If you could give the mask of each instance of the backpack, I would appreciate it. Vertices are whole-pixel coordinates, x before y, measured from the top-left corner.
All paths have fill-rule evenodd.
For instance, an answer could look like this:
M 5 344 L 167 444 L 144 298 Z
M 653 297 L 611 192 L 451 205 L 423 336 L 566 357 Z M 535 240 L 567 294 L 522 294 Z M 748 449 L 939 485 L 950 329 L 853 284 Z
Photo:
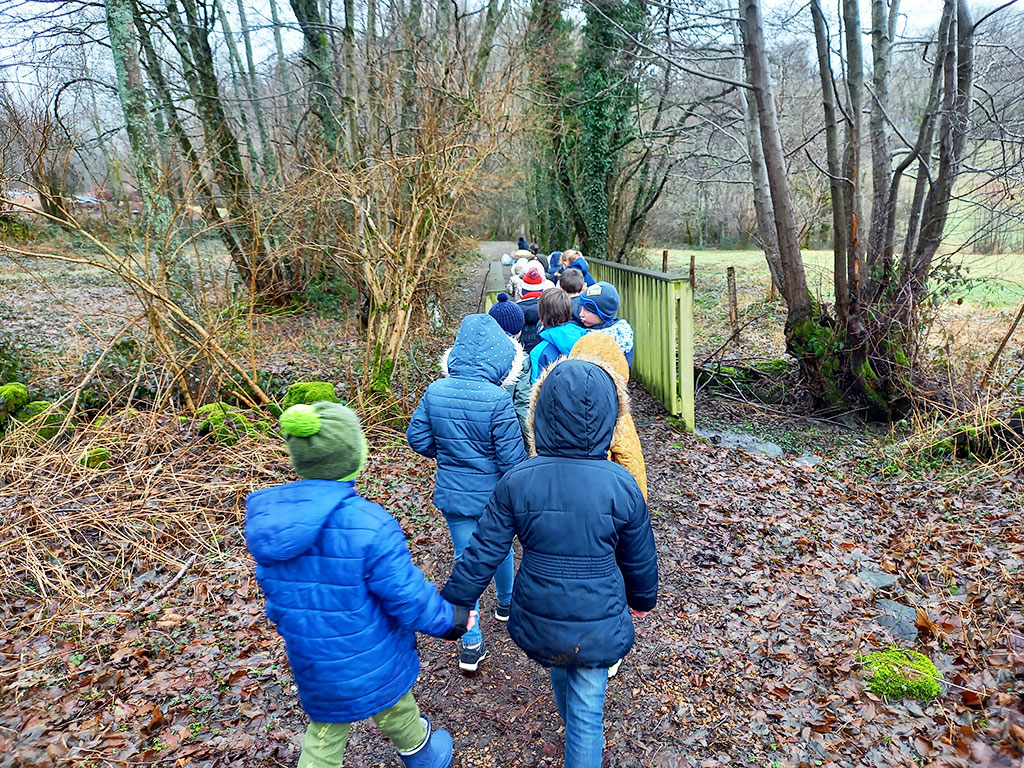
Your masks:
M 531 298 L 517 302 L 524 314 L 524 324 L 519 341 L 525 352 L 529 353 L 540 342 L 539 331 L 539 316 L 537 307 L 539 298 Z

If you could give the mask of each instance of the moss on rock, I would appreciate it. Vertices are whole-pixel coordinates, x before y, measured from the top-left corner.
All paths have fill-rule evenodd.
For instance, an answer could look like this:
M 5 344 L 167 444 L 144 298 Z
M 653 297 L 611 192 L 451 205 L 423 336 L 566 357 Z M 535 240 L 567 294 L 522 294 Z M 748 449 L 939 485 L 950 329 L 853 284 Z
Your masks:
M 225 445 L 234 445 L 244 436 L 254 436 L 268 434 L 271 426 L 269 421 L 259 418 L 252 419 L 239 409 L 223 402 L 206 404 L 196 410 L 194 418 L 199 424 L 199 433 L 203 435 L 207 434 L 217 441 Z
M 58 435 L 62 431 L 67 412 L 60 408 L 53 408 L 52 402 L 40 400 L 29 402 L 12 417 L 23 425 L 34 427 L 39 437 L 48 440 Z
M 286 410 L 293 405 L 302 404 L 311 404 L 323 401 L 335 403 L 341 403 L 340 399 L 336 396 L 333 384 L 326 382 L 296 382 L 289 387 L 282 403 L 282 409 Z
M 11 416 L 25 407 L 29 402 L 29 397 L 27 389 L 24 384 L 15 382 L 0 385 L 0 425 L 7 421 Z
M 95 469 L 104 470 L 109 469 L 109 461 L 111 454 L 110 450 L 106 448 L 87 448 L 80 457 L 79 462 L 82 466 Z
M 926 656 L 914 650 L 898 648 L 892 648 L 885 651 L 872 653 L 857 658 L 863 665 L 867 683 L 870 690 L 877 695 L 891 699 L 902 698 L 911 698 L 927 701 L 935 698 L 942 694 L 941 677 L 934 663 Z

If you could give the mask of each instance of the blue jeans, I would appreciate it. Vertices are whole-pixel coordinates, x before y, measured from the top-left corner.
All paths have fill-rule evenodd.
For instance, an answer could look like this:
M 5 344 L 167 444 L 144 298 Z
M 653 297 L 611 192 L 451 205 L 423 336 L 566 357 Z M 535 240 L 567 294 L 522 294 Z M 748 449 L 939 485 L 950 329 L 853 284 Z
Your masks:
M 593 669 L 554 667 L 550 667 L 550 678 L 559 713 L 565 725 L 566 740 L 564 768 L 601 768 L 604 739 L 603 734 L 603 711 L 608 675 L 608 668 Z
M 478 518 L 456 516 L 445 516 L 449 529 L 454 551 L 454 557 L 457 562 L 467 547 L 477 526 Z M 511 603 L 514 574 L 514 555 L 511 548 L 508 555 L 495 572 L 494 581 L 496 595 L 499 604 L 506 605 Z M 482 641 L 479 615 L 477 623 L 473 629 L 463 635 L 462 642 L 464 646 L 474 645 Z M 474 607 L 479 613 L 479 600 Z

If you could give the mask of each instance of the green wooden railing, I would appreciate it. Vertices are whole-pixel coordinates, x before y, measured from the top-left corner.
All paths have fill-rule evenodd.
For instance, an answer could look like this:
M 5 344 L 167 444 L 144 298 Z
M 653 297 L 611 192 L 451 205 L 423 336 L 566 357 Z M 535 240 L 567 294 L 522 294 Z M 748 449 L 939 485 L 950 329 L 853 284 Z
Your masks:
M 490 265 L 485 282 L 485 303 L 482 311 L 487 312 L 497 301 L 497 294 L 505 290 L 507 282 L 502 264 L 498 261 L 494 261 Z
M 681 418 L 689 432 L 694 430 L 693 294 L 691 285 L 685 277 L 593 259 L 588 259 L 589 269 L 594 278 L 612 283 L 619 290 L 621 301 L 619 315 L 628 320 L 634 330 L 635 348 L 632 376 L 674 416 Z
M 634 329 L 635 349 L 632 376 L 674 416 L 681 418 L 688 432 L 694 430 L 693 307 L 692 287 L 685 277 L 592 259 L 588 261 L 591 274 L 597 279 L 611 282 L 619 290 L 621 301 L 619 315 L 627 319 Z M 505 289 L 506 279 L 501 263 L 496 261 L 490 265 L 484 288 L 486 300 L 482 311 L 487 311 L 497 300 L 497 294 Z

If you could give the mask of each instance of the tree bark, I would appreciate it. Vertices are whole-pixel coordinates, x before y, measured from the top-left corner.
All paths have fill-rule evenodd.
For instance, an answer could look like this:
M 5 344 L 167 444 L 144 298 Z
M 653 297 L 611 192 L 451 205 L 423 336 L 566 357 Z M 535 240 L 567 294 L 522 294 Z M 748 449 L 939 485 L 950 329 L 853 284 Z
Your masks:
M 842 177 L 837 119 L 828 31 L 820 0 L 811 0 L 811 7 L 819 69 L 825 127 L 826 149 L 833 222 L 834 278 L 834 290 L 837 320 L 845 328 L 850 316 L 850 301 L 847 276 L 847 223 L 845 219 L 846 206 L 845 195 L 847 185 Z
M 276 0 L 268 0 L 271 14 L 272 24 L 277 60 L 276 64 L 279 79 L 285 94 L 285 101 L 288 120 L 292 130 L 292 141 L 298 144 L 298 117 L 292 92 L 292 82 L 289 74 L 286 60 L 283 49 L 283 42 L 281 32 L 281 27 Z
M 260 139 L 262 172 L 265 179 L 274 179 L 277 175 L 277 168 L 276 157 L 267 126 L 264 110 L 256 75 L 251 38 L 245 10 L 245 0 L 237 0 L 237 8 L 240 20 L 240 28 L 244 47 L 246 63 L 246 89 L 251 108 L 256 121 Z
M 743 111 L 744 131 L 750 163 L 753 189 L 753 199 L 758 230 L 757 235 L 765 256 L 774 285 L 786 296 L 785 275 L 780 254 L 777 230 L 773 214 L 769 182 L 765 162 L 756 97 L 752 89 L 741 89 L 741 107 Z M 736 79 L 743 82 L 749 82 L 751 78 L 746 58 L 742 56 L 743 49 L 738 25 L 734 22 L 732 26 L 733 39 L 741 58 L 737 63 Z
M 944 92 L 939 141 L 939 168 L 923 207 L 921 230 L 910 273 L 915 293 L 923 292 L 930 269 L 932 259 L 941 243 L 955 181 L 960 171 L 969 125 L 974 68 L 973 63 L 973 48 L 974 26 L 965 0 L 956 0 L 955 21 L 948 33 L 943 73 Z
M 849 137 L 847 149 L 848 178 L 845 199 L 848 213 L 847 228 L 847 277 L 852 311 L 856 312 L 862 278 L 863 250 L 860 238 L 860 227 L 862 220 L 862 197 L 860 189 L 863 106 L 863 60 L 859 0 L 843 0 L 843 15 L 847 54 L 847 83 L 849 94 Z
M 785 277 L 785 297 L 787 304 L 787 331 L 791 333 L 796 326 L 810 318 L 812 304 L 800 251 L 798 233 L 786 173 L 786 167 L 764 40 L 759 0 L 743 0 L 743 35 L 744 51 L 756 100 L 759 124 L 781 260 Z
M 317 0 L 290 0 L 291 7 L 302 30 L 305 42 L 306 55 L 311 71 L 311 106 L 321 123 L 323 141 L 329 153 L 333 155 L 339 151 L 344 131 L 336 106 L 333 78 L 332 58 L 328 38 L 318 5 Z
M 891 75 L 891 53 L 896 19 L 899 9 L 899 0 L 889 0 L 888 12 L 886 0 L 871 0 L 872 36 L 872 82 L 874 94 L 871 104 L 869 128 L 872 158 L 872 207 L 867 261 L 869 269 L 875 265 L 884 253 L 886 241 L 887 201 L 892 174 L 891 151 L 886 116 L 889 106 L 889 87 Z

